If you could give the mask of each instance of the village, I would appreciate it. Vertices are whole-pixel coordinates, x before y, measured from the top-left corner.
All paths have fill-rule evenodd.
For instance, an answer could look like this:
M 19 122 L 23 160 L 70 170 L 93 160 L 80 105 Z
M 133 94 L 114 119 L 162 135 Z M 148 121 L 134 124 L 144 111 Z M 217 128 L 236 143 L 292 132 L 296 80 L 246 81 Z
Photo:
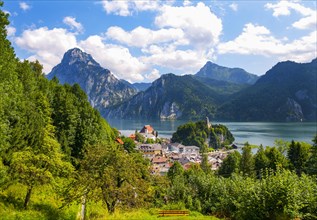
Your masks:
M 144 127 L 138 132 L 129 136 L 136 144 L 136 150 L 142 153 L 144 158 L 150 159 L 152 165 L 151 170 L 152 174 L 162 175 L 166 175 L 170 167 L 177 161 L 182 165 L 185 170 L 189 169 L 193 164 L 200 164 L 202 160 L 202 156 L 200 152 L 200 148 L 197 146 L 185 146 L 179 143 L 172 143 L 170 139 L 162 138 L 160 139 L 158 136 L 158 132 L 150 125 L 144 125 Z M 226 158 L 230 151 L 216 150 L 208 153 L 208 163 L 212 170 L 217 170 L 221 165 L 225 157 Z M 141 142 L 137 141 L 137 136 L 141 136 L 144 140 Z M 118 140 L 119 143 L 123 144 L 121 140 Z

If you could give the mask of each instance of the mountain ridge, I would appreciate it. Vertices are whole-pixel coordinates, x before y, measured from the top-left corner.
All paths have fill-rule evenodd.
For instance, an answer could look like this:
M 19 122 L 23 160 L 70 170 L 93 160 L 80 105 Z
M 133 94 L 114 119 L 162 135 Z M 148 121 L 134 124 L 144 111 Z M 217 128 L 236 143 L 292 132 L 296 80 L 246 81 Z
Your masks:
M 211 62 L 212 61 L 208 61 L 195 75 L 196 76 L 208 78 L 217 80 L 222 81 L 224 81 L 237 84 L 253 84 L 257 81 L 259 77 L 257 75 L 249 73 L 243 69 L 241 68 L 234 68 L 224 67 Z
M 298 63 L 291 61 L 286 61 L 280 62 L 267 71 L 265 75 L 261 76 L 255 84 L 231 96 L 231 98 L 218 109 L 217 117 L 226 120 L 249 121 L 312 121 L 316 120 L 317 104 L 317 91 L 316 87 L 317 65 L 316 58 L 309 63 Z
M 129 98 L 137 93 L 136 89 L 135 89 L 130 85 L 117 79 L 109 70 L 102 67 L 93 59 L 91 55 L 86 53 L 82 51 L 78 48 L 74 48 L 67 51 L 64 55 L 61 63 L 54 67 L 50 73 L 46 77 L 51 80 L 54 76 L 58 78 L 59 82 L 63 84 L 67 83 L 71 85 L 77 83 L 85 91 L 92 106 L 101 111 L 105 107 L 117 104 Z

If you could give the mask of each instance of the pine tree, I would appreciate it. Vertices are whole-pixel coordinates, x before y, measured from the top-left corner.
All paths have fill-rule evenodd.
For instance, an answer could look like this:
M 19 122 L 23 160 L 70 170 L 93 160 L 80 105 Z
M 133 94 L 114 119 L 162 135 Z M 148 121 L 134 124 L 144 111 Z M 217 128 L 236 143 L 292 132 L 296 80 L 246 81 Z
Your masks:
M 253 176 L 254 172 L 254 159 L 252 153 L 252 149 L 248 142 L 247 142 L 242 149 L 242 155 L 240 163 L 240 171 L 241 171 L 243 175 L 249 176 Z
M 256 154 L 255 155 L 254 159 L 255 167 L 256 174 L 258 178 L 261 178 L 261 173 L 264 169 L 268 167 L 269 163 L 269 160 L 265 154 L 264 149 L 262 145 L 261 144 Z
M 289 147 L 288 153 L 287 155 L 290 163 L 291 169 L 293 169 L 296 171 L 297 175 L 301 176 L 302 172 L 305 170 L 309 155 L 309 149 L 305 146 L 298 142 L 296 143 L 293 141 L 292 141 Z
M 308 160 L 307 165 L 307 173 L 311 175 L 317 175 L 317 134 L 316 134 L 313 140 L 313 144 L 311 148 L 311 154 Z

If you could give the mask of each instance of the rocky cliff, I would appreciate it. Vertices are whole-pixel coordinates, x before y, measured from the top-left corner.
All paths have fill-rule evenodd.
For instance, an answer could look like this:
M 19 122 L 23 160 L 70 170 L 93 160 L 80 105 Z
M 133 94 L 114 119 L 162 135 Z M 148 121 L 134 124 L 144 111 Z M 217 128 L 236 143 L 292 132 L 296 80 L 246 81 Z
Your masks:
M 126 100 L 136 94 L 137 90 L 131 86 L 128 82 L 123 82 L 117 79 L 109 70 L 102 67 L 88 54 L 77 48 L 75 48 L 66 52 L 60 64 L 54 67 L 47 77 L 47 78 L 52 79 L 53 77 L 57 77 L 61 84 L 67 83 L 71 85 L 77 83 L 85 91 L 92 106 L 103 112 L 105 107 L 114 105 Z

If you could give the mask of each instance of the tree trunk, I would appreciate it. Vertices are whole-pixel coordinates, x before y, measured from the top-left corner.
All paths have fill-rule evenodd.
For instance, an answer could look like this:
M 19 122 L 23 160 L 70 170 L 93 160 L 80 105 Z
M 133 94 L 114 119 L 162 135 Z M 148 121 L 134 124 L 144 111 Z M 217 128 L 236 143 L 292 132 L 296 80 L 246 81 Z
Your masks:
M 27 192 L 24 203 L 24 209 L 27 209 L 27 207 L 29 203 L 31 196 L 33 186 L 29 186 L 27 190 Z
M 112 201 L 114 202 L 106 202 L 107 208 L 109 213 L 112 214 L 115 212 L 116 201 Z
M 83 195 L 82 200 L 82 205 L 81 209 L 80 220 L 85 220 L 86 208 L 86 195 L 87 194 Z

